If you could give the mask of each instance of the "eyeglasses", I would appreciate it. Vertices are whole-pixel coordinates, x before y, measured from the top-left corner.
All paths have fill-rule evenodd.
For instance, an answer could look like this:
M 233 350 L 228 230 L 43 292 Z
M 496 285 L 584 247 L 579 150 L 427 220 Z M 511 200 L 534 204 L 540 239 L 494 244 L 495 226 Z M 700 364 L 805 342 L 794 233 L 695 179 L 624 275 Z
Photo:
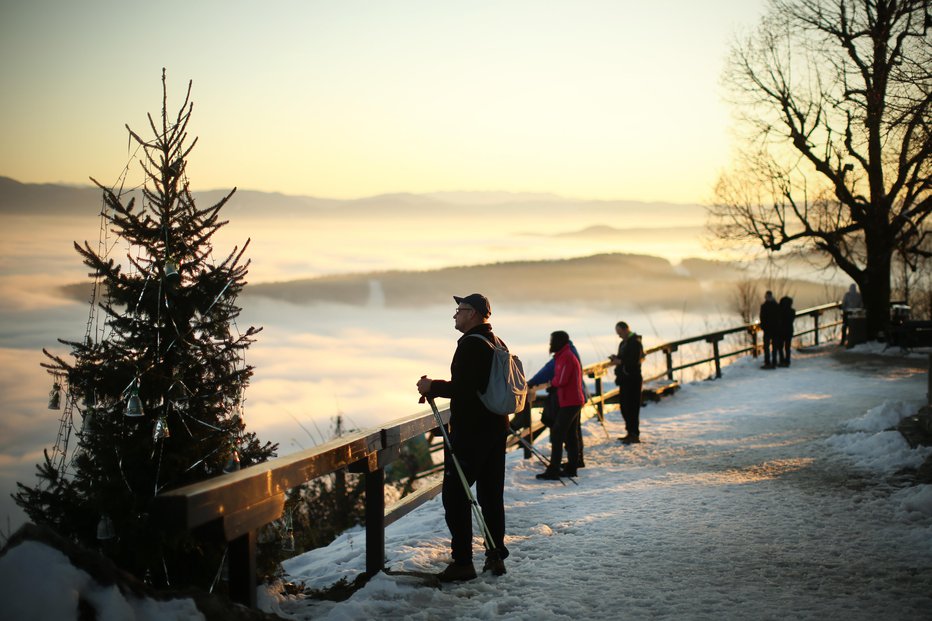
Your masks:
M 476 311 L 472 308 L 468 307 L 458 307 L 456 310 L 455 314 L 459 314 L 461 312 L 467 311 L 471 311 L 475 312 Z

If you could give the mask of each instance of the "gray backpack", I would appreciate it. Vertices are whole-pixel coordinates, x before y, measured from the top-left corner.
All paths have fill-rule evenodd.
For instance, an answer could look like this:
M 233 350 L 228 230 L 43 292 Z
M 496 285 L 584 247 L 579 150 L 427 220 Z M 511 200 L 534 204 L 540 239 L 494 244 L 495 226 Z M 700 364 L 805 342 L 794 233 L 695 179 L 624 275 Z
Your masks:
M 486 391 L 478 395 L 484 406 L 494 413 L 505 416 L 518 412 L 524 409 L 527 396 L 527 384 L 522 364 L 518 357 L 511 354 L 497 338 L 494 343 L 479 333 L 470 335 L 481 339 L 493 349 L 491 368 Z

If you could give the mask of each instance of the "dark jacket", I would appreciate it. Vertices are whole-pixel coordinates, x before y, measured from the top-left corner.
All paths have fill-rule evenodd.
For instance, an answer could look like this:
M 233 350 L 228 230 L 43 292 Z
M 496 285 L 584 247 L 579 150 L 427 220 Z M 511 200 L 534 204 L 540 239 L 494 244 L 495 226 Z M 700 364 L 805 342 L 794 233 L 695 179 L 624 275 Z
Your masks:
M 460 337 L 451 364 L 451 380 L 432 380 L 429 396 L 450 399 L 451 422 L 450 437 L 456 453 L 473 450 L 500 438 L 508 430 L 508 418 L 489 411 L 481 402 L 478 394 L 486 391 L 492 360 L 492 348 L 481 339 L 468 336 L 474 334 L 479 334 L 494 342 L 495 338 L 490 324 L 480 324 Z
M 776 333 L 780 330 L 781 320 L 781 315 L 778 303 L 772 298 L 767 300 L 760 306 L 759 317 L 760 328 L 767 333 Z
M 640 336 L 632 332 L 620 342 L 617 356 L 622 362 L 615 367 L 615 372 L 616 384 L 620 384 L 623 381 L 628 380 L 641 381 L 641 362 L 644 356 L 644 352 Z
M 784 296 L 779 302 L 780 316 L 780 331 L 782 336 L 791 338 L 794 333 L 794 324 L 796 312 L 793 306 L 793 302 L 792 298 Z

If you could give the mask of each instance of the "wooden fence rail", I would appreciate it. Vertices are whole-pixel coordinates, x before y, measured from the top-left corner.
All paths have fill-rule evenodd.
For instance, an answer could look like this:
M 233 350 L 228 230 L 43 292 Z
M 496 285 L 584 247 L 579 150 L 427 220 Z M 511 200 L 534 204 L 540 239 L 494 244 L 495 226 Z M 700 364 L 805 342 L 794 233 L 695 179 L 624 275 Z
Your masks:
M 386 508 L 384 499 L 385 467 L 398 458 L 405 442 L 428 433 L 440 435 L 433 413 L 420 413 L 389 422 L 377 428 L 347 434 L 319 446 L 166 492 L 156 497 L 155 508 L 167 528 L 193 530 L 206 537 L 221 537 L 228 545 L 230 591 L 232 599 L 251 607 L 256 607 L 256 546 L 258 529 L 283 517 L 286 492 L 314 479 L 342 470 L 363 474 L 365 480 L 366 574 L 373 575 L 384 568 L 384 528 L 437 495 L 442 487 L 439 482 L 427 485 Z M 663 354 L 663 371 L 645 378 L 645 393 L 653 392 L 653 382 L 674 382 L 677 373 L 704 364 L 713 364 L 715 377 L 721 377 L 723 360 L 744 355 L 758 355 L 757 324 L 747 324 L 738 327 L 662 344 L 645 350 L 647 359 Z M 831 303 L 797 312 L 797 320 L 811 316 L 814 327 L 796 333 L 797 343 L 819 345 L 821 332 L 839 326 L 840 320 L 820 322 L 823 313 L 839 309 L 839 303 Z M 602 379 L 613 365 L 607 361 L 583 366 L 584 373 L 595 382 L 590 401 L 600 419 L 604 416 L 604 404 L 617 396 L 619 390 L 604 391 Z M 711 355 L 674 363 L 674 353 L 682 353 L 688 345 L 706 343 L 711 346 Z M 721 345 L 727 336 L 745 334 L 748 338 L 734 349 L 723 351 Z M 543 428 L 538 421 L 521 432 L 530 441 Z M 440 414 L 445 425 L 449 422 L 449 409 L 443 409 Z M 508 447 L 519 445 L 517 438 L 510 437 Z

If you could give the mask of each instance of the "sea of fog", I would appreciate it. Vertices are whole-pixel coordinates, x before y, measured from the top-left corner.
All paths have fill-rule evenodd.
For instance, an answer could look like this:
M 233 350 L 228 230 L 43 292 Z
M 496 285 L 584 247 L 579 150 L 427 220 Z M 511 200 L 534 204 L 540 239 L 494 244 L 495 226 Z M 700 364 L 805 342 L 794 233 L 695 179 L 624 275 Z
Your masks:
M 405 309 L 384 306 L 377 297 L 362 305 L 322 304 L 296 305 L 247 294 L 237 328 L 260 325 L 263 329 L 246 356 L 256 373 L 246 393 L 246 424 L 262 438 L 280 444 L 279 455 L 310 447 L 328 437 L 334 416 L 343 415 L 345 428 L 363 428 L 420 411 L 414 382 L 422 375 L 446 378 L 458 334 L 453 328 L 454 296 L 472 292 L 448 290 L 449 304 Z M 417 270 L 522 259 L 544 260 L 614 252 L 652 254 L 676 262 L 687 256 L 710 257 L 699 232 L 704 216 L 698 208 L 694 217 L 663 223 L 620 213 L 615 220 L 578 211 L 557 217 L 470 220 L 468 209 L 460 216 L 426 214 L 405 218 L 384 217 L 277 220 L 245 217 L 233 221 L 214 238 L 214 253 L 218 259 L 249 237 L 250 283 L 377 270 Z M 60 411 L 46 409 L 51 380 L 40 366 L 43 346 L 66 357 L 69 351 L 56 338 L 81 339 L 91 311 L 88 303 L 62 296 L 58 286 L 91 281 L 72 246 L 74 239 L 107 249 L 120 262 L 128 250 L 96 221 L 43 217 L 4 216 L 0 252 L 0 360 L 5 371 L 0 377 L 4 406 L 0 414 L 0 519 L 15 528 L 25 517 L 9 498 L 17 480 L 33 482 L 34 466 L 55 442 Z M 617 348 L 614 323 L 624 318 L 650 345 L 736 324 L 737 316 L 692 312 L 686 303 L 678 310 L 646 313 L 637 303 L 636 292 L 619 292 L 617 308 L 590 308 L 580 304 L 493 303 L 492 326 L 533 373 L 546 362 L 549 332 L 560 329 L 569 332 L 586 363 L 600 361 Z M 610 227 L 609 233 L 578 234 L 592 227 Z

